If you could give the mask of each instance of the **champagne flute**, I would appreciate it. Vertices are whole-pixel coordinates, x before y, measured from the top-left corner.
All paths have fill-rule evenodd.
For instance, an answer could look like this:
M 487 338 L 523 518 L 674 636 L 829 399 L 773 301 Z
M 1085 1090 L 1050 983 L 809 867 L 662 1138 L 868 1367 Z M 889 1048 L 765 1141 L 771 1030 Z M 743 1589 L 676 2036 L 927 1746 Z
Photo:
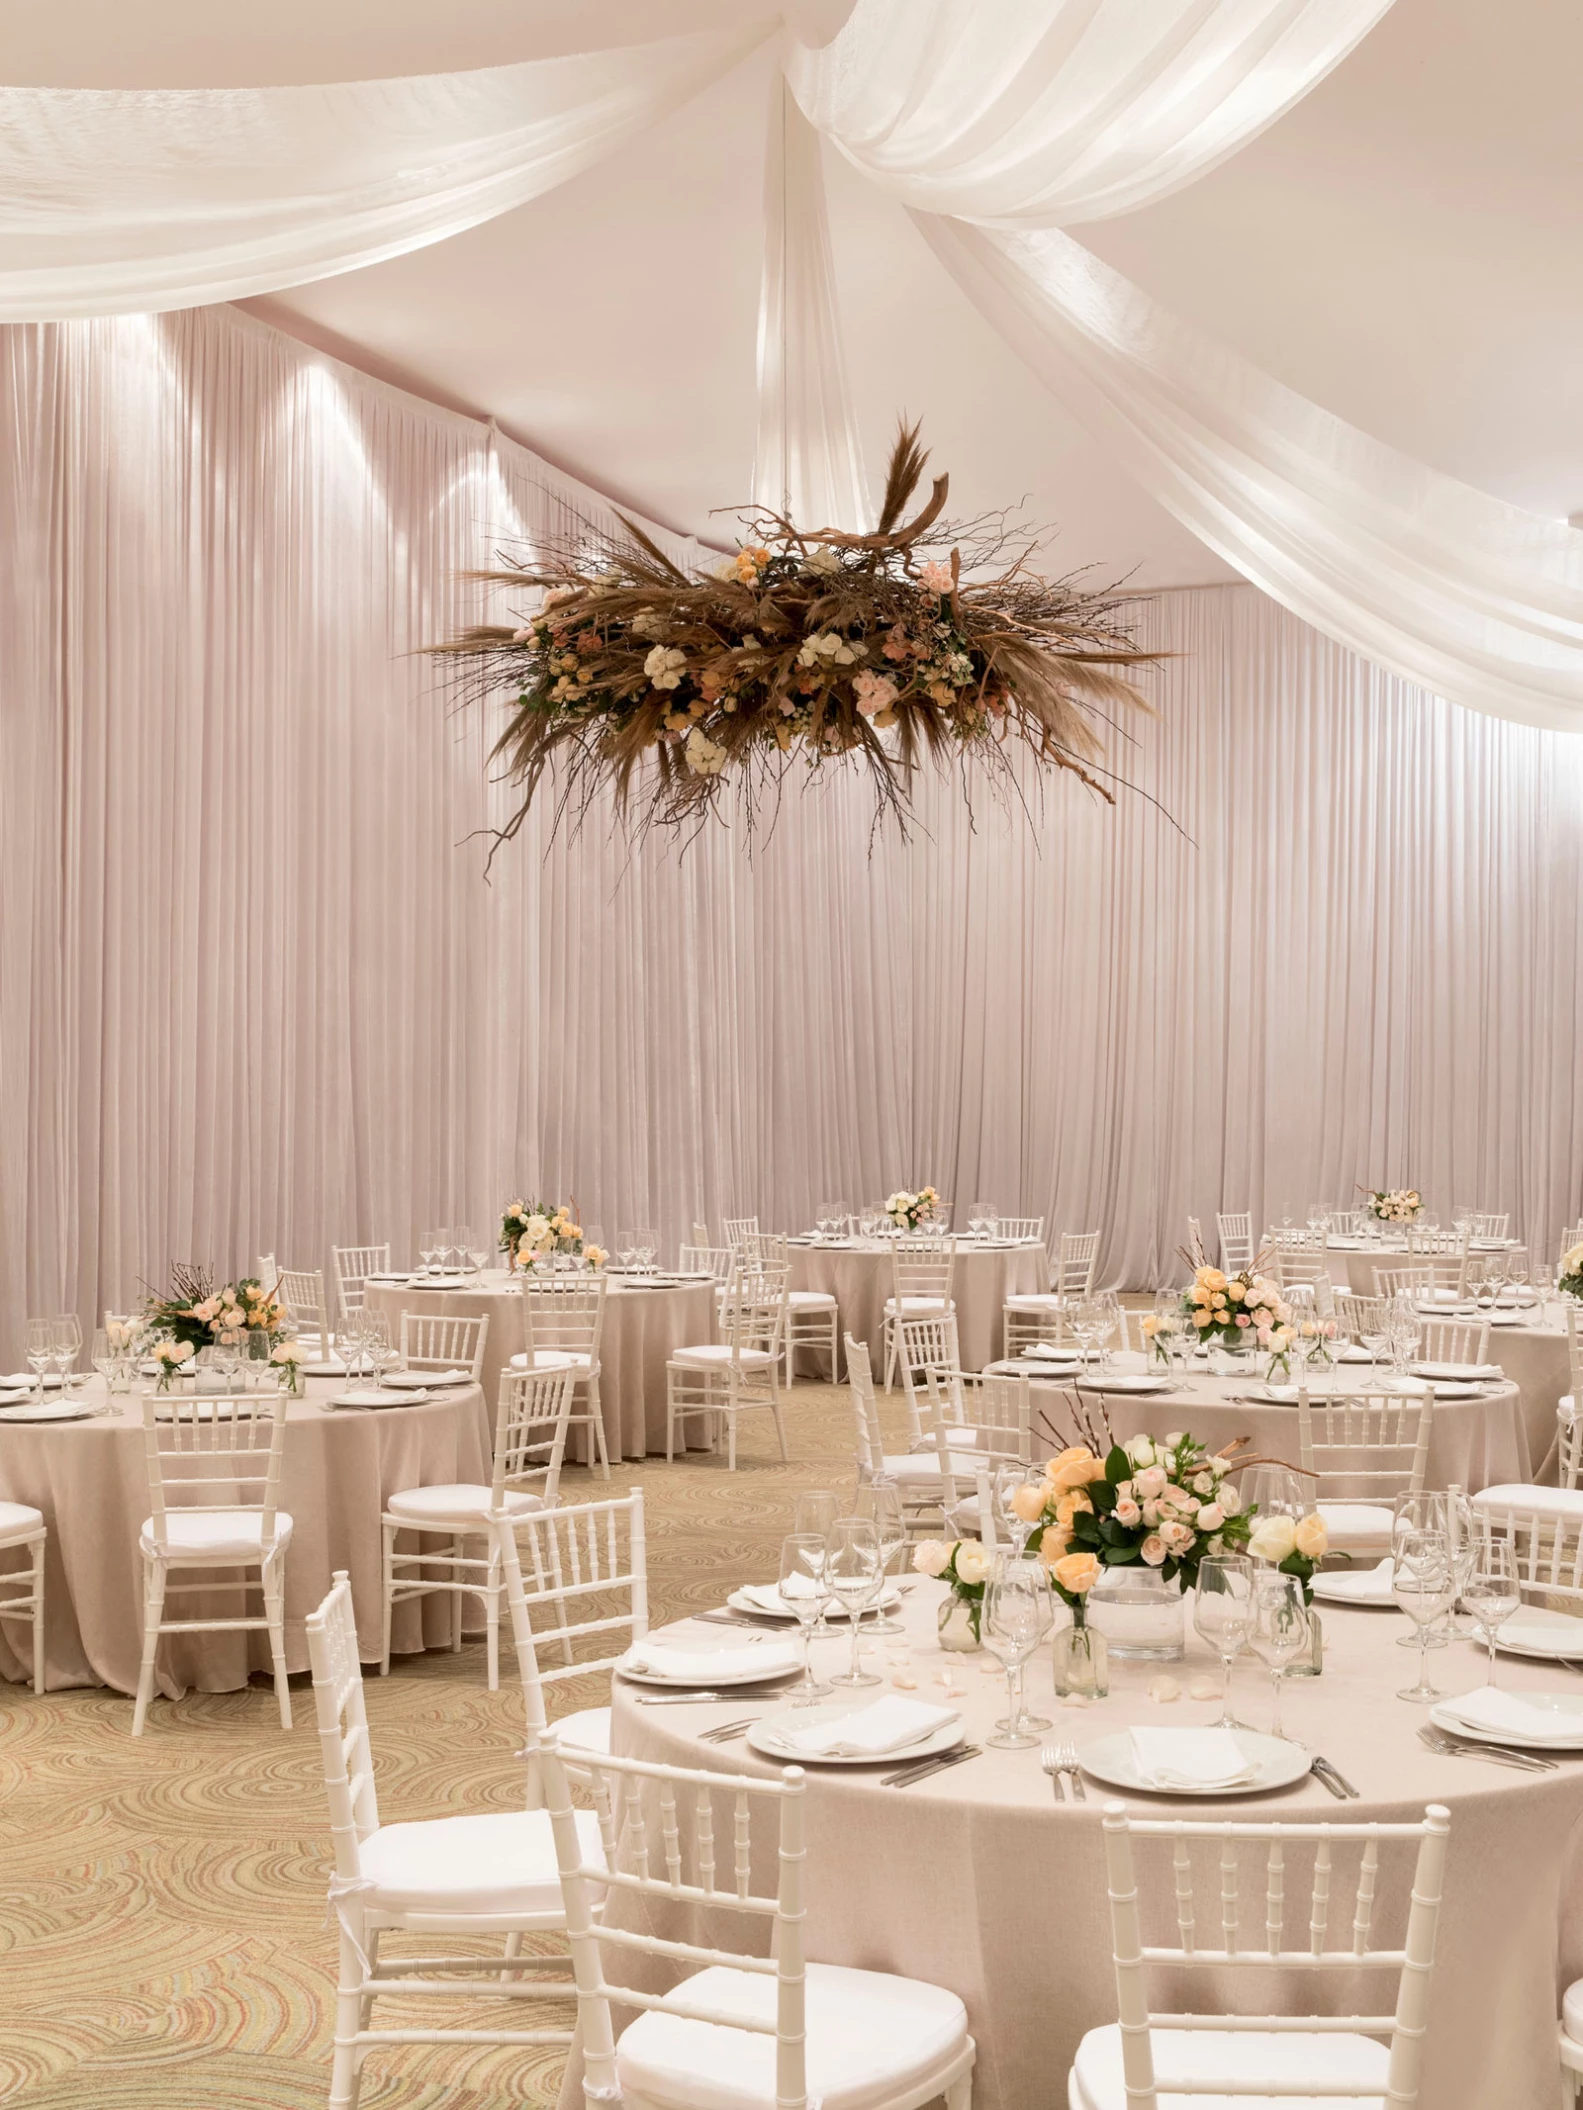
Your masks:
M 1510 1540 L 1487 1534 L 1477 1546 L 1473 1572 L 1462 1585 L 1461 1601 L 1479 1628 L 1487 1644 L 1487 1686 L 1498 1686 L 1496 1645 L 1499 1628 L 1522 1604 L 1515 1550 Z
M 1023 1675 L 1025 1662 L 1051 1630 L 1054 1615 L 1053 1594 L 1043 1568 L 1035 1562 L 1000 1555 L 986 1584 L 981 1625 L 1007 1672 L 1008 1710 L 1006 1719 L 985 1742 L 999 1749 L 1031 1748 L 1037 1741 L 1035 1732 L 1051 1726 L 1047 1720 L 1026 1715 L 1023 1703 Z
M 1399 1691 L 1397 1696 L 1414 1703 L 1429 1703 L 1443 1696 L 1429 1681 L 1427 1669 L 1428 1630 L 1454 1599 L 1455 1582 L 1449 1548 L 1444 1532 L 1425 1531 L 1405 1534 L 1394 1556 L 1392 1595 L 1416 1627 L 1419 1646 L 1419 1673 L 1417 1685 Z
M 1220 1658 L 1222 1670 L 1221 1712 L 1215 1727 L 1231 1729 L 1244 1726 L 1234 1719 L 1229 1708 L 1233 1663 L 1248 1639 L 1253 1617 L 1254 1562 L 1245 1555 L 1205 1556 L 1200 1562 L 1194 1596 L 1194 1627 Z
M 26 1339 L 26 1361 L 34 1373 L 34 1392 L 41 1401 L 44 1395 L 44 1373 L 53 1359 L 53 1336 L 51 1322 L 43 1317 L 27 1320 Z
M 804 1492 L 797 1497 L 792 1528 L 794 1536 L 817 1538 L 820 1547 L 819 1560 L 822 1573 L 824 1543 L 839 1511 L 839 1504 L 834 1492 L 815 1490 Z M 817 1642 L 829 1639 L 828 1619 L 829 1596 L 827 1592 L 821 1602 L 812 1639 Z
M 872 1521 L 850 1516 L 836 1518 L 826 1539 L 825 1583 L 848 1614 L 851 1634 L 851 1660 L 847 1671 L 834 1674 L 831 1683 L 847 1687 L 862 1687 L 880 1684 L 878 1676 L 861 1668 L 861 1612 L 873 1601 L 881 1582 L 879 1538 Z
M 1251 1621 L 1248 1631 L 1248 1645 L 1271 1672 L 1273 1702 L 1270 1734 L 1279 1739 L 1285 1738 L 1281 1720 L 1281 1687 L 1287 1668 L 1309 1645 L 1309 1623 L 1300 1579 L 1269 1568 L 1258 1575 L 1254 1583 Z
M 811 1662 L 811 1646 L 815 1624 L 822 1621 L 829 1594 L 824 1575 L 826 1548 L 823 1534 L 793 1533 L 782 1540 L 778 1585 L 781 1600 L 797 1619 L 803 1643 L 803 1669 L 801 1681 L 790 1691 L 793 1705 L 808 1705 L 828 1692 L 829 1687 L 815 1678 Z
M 460 1225 L 453 1230 L 453 1238 L 456 1262 L 459 1268 L 465 1272 L 471 1264 L 472 1258 L 471 1252 L 474 1242 L 474 1235 L 471 1227 Z

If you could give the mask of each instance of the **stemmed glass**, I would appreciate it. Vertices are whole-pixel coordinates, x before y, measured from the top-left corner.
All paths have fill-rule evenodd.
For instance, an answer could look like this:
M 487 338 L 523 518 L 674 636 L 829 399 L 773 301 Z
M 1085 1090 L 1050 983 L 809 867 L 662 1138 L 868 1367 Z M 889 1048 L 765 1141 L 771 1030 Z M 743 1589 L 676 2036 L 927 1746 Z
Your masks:
M 1228 1728 L 1242 1727 L 1230 1713 L 1230 1697 L 1233 1662 L 1248 1640 L 1253 1620 L 1254 1563 L 1245 1555 L 1207 1556 L 1200 1562 L 1195 1590 L 1194 1623 L 1197 1632 L 1219 1656 L 1222 1669 L 1221 1713 L 1215 1727 Z
M 873 1522 L 852 1516 L 837 1518 L 827 1535 L 824 1580 L 847 1613 L 851 1632 L 851 1656 L 849 1670 L 832 1675 L 832 1685 L 860 1687 L 880 1684 L 878 1676 L 861 1668 L 861 1614 L 878 1594 L 882 1581 L 879 1538 Z
M 897 1556 L 905 1552 L 909 1540 L 901 1488 L 895 1480 L 879 1474 L 858 1491 L 856 1513 L 871 1522 L 875 1528 L 880 1554 L 880 1583 L 875 1616 L 869 1625 L 869 1632 L 894 1633 L 905 1631 L 902 1623 L 886 1614 L 884 1607 L 885 1585 Z
M 465 1271 L 472 1263 L 471 1249 L 474 1242 L 474 1234 L 470 1227 L 463 1225 L 455 1227 L 453 1234 L 453 1249 L 458 1267 Z
M 1181 1312 L 1181 1292 L 1171 1289 L 1159 1289 L 1155 1294 L 1153 1310 L 1155 1328 L 1151 1344 L 1152 1360 L 1167 1364 L 1179 1360 L 1186 1345 L 1182 1335 L 1186 1324 Z
M 1450 1551 L 1444 1531 L 1406 1532 L 1398 1543 L 1394 1557 L 1392 1595 L 1415 1625 L 1419 1647 L 1419 1672 L 1417 1685 L 1400 1691 L 1397 1696 L 1414 1703 L 1428 1703 L 1443 1696 L 1429 1681 L 1427 1666 L 1430 1627 L 1450 1605 L 1456 1591 Z
M 224 1391 L 228 1396 L 233 1393 L 242 1368 L 244 1343 L 242 1335 L 228 1333 L 219 1337 L 212 1346 L 211 1357 L 212 1365 L 221 1378 Z
M 1043 1486 L 1045 1476 L 1042 1470 L 1007 1461 L 996 1468 L 993 1490 L 997 1515 L 1008 1539 L 1019 1557 L 1023 1556 L 1034 1527 L 1033 1523 L 1023 1518 L 1014 1505 L 1017 1494 L 1025 1487 Z
M 634 1235 L 636 1256 L 640 1269 L 652 1273 L 659 1244 L 658 1233 L 654 1228 L 639 1228 Z
M 1310 1632 L 1300 1579 L 1270 1568 L 1258 1574 L 1253 1585 L 1252 1617 L 1247 1636 L 1249 1648 L 1271 1672 L 1273 1702 L 1270 1734 L 1279 1739 L 1285 1737 L 1281 1719 L 1281 1685 L 1288 1667 L 1309 1647 Z
M 987 1582 L 983 1601 L 982 1628 L 1007 1671 L 1008 1711 L 1006 1719 L 985 1742 L 998 1749 L 1030 1748 L 1036 1741 L 1035 1732 L 1051 1726 L 1047 1720 L 1027 1715 L 1023 1703 L 1023 1674 L 1026 1661 L 1053 1626 L 1053 1593 L 1041 1566 L 1037 1563 L 1000 1555 Z
M 76 1314 L 59 1314 L 51 1320 L 52 1358 L 59 1373 L 63 1395 L 71 1386 L 71 1375 L 83 1345 L 82 1325 Z
M 803 1674 L 800 1682 L 790 1690 L 793 1705 L 807 1705 L 826 1694 L 830 1687 L 815 1678 L 810 1660 L 814 1626 L 822 1621 L 829 1594 L 824 1574 L 826 1549 L 823 1535 L 811 1533 L 793 1533 L 782 1540 L 778 1585 L 780 1598 L 797 1619 L 803 1643 Z
M 815 1490 L 802 1493 L 797 1497 L 792 1528 L 795 1537 L 817 1539 L 819 1548 L 818 1559 L 822 1574 L 825 1541 L 839 1511 L 838 1500 L 833 1492 Z M 829 1638 L 828 1629 L 829 1596 L 827 1592 L 821 1602 L 813 1639 L 819 1641 Z
M 1107 1324 L 1107 1314 L 1097 1298 L 1089 1296 L 1074 1299 L 1068 1306 L 1067 1323 L 1078 1344 L 1086 1363 L 1096 1340 Z
M 361 1339 L 363 1352 L 376 1388 L 385 1372 L 400 1363 L 400 1349 L 391 1343 L 388 1315 L 382 1310 L 365 1309 L 362 1313 Z
M 346 1314 L 339 1330 L 337 1345 L 340 1357 L 345 1366 L 349 1387 L 365 1374 L 364 1365 L 366 1350 L 366 1326 L 369 1315 L 360 1309 Z
M 423 1234 L 418 1247 L 420 1262 L 420 1272 L 426 1275 L 433 1272 L 437 1256 L 437 1240 L 440 1234 L 431 1230 Z
M 1487 1686 L 1498 1685 L 1496 1651 L 1498 1629 L 1522 1604 L 1515 1550 L 1510 1541 L 1486 1533 L 1476 1546 L 1472 1572 L 1462 1584 L 1460 1600 L 1482 1633 L 1487 1645 Z
M 44 1373 L 52 1361 L 54 1352 L 52 1324 L 49 1319 L 37 1318 L 27 1320 L 26 1343 L 26 1359 L 34 1374 L 34 1392 L 41 1401 L 44 1395 Z
M 975 1201 L 969 1205 L 967 1220 L 969 1234 L 976 1236 L 986 1236 L 994 1213 L 989 1203 L 982 1201 Z

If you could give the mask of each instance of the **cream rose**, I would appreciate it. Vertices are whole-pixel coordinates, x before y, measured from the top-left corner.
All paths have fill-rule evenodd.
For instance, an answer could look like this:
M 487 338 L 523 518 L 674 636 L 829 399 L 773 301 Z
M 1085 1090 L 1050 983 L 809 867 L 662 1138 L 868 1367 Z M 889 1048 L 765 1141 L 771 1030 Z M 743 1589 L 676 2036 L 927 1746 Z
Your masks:
M 1014 1514 L 1023 1522 L 1034 1523 L 1042 1515 L 1052 1492 L 1047 1483 L 1024 1483 L 1013 1491 L 1010 1505 Z
M 1135 1494 L 1145 1500 L 1157 1500 L 1164 1492 L 1169 1483 L 1165 1471 L 1156 1465 L 1141 1469 L 1135 1476 L 1134 1483 Z
M 1161 1566 L 1167 1557 L 1167 1550 L 1163 1538 L 1158 1534 L 1152 1534 L 1143 1541 L 1140 1552 L 1143 1561 L 1152 1566 Z
M 952 1548 L 946 1542 L 934 1540 L 923 1540 L 914 1547 L 912 1568 L 923 1575 L 939 1578 L 944 1572 L 949 1562 Z
M 974 1585 L 987 1581 L 991 1570 L 991 1559 L 980 1543 L 973 1541 L 963 1541 L 957 1545 L 955 1569 L 957 1580 L 965 1584 Z
M 1312 1513 L 1297 1522 L 1295 1533 L 1295 1550 L 1308 1559 L 1317 1560 L 1323 1558 L 1329 1551 L 1328 1531 L 1322 1518 L 1316 1513 Z
M 1297 1527 L 1290 1517 L 1274 1515 L 1256 1519 L 1249 1540 L 1249 1552 L 1255 1557 L 1268 1561 L 1277 1566 L 1292 1554 L 1297 1544 Z

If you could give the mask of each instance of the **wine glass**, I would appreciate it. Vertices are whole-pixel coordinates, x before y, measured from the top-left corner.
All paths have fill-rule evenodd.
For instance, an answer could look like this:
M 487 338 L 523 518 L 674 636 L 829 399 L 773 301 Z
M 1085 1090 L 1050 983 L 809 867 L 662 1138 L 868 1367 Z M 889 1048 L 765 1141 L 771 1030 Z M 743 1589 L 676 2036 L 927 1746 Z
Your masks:
M 1419 1647 L 1419 1673 L 1417 1685 L 1400 1691 L 1397 1696 L 1415 1703 L 1428 1703 L 1443 1696 L 1430 1683 L 1427 1670 L 1428 1635 L 1430 1627 L 1450 1605 L 1456 1589 L 1449 1546 L 1443 1531 L 1405 1532 L 1394 1555 L 1392 1593 L 1397 1603 L 1415 1625 Z
M 1487 1645 L 1487 1686 L 1498 1685 L 1496 1650 L 1497 1632 L 1506 1619 L 1521 1608 L 1522 1601 L 1515 1548 L 1509 1540 L 1487 1532 L 1476 1545 L 1472 1571 L 1461 1586 L 1461 1601 L 1483 1635 Z
M 365 1330 L 367 1315 L 363 1310 L 355 1310 L 344 1315 L 337 1337 L 336 1345 L 339 1356 L 344 1365 L 350 1386 L 364 1373 L 366 1335 Z
M 863 1687 L 880 1683 L 877 1675 L 861 1669 L 861 1613 L 874 1600 L 882 1584 L 879 1538 L 873 1522 L 863 1518 L 849 1516 L 836 1518 L 826 1539 L 824 1582 L 848 1614 L 851 1636 L 851 1660 L 847 1671 L 834 1674 L 831 1683 L 846 1687 Z
M 1253 1617 L 1254 1562 L 1245 1555 L 1206 1556 L 1200 1561 L 1195 1591 L 1194 1628 L 1219 1657 L 1222 1669 L 1221 1713 L 1214 1727 L 1229 1728 L 1245 1726 L 1235 1721 L 1229 1708 L 1233 1663 L 1248 1639 Z
M 659 1243 L 657 1230 L 641 1227 L 634 1233 L 634 1248 L 639 1267 L 645 1272 L 652 1272 Z
M 246 1340 L 244 1384 L 251 1383 L 255 1390 L 262 1390 L 267 1379 L 278 1366 L 272 1366 L 270 1360 L 275 1339 L 267 1329 L 253 1329 L 248 1332 Z
M 987 1234 L 993 1214 L 990 1204 L 981 1200 L 970 1203 L 967 1218 L 968 1231 L 972 1236 L 981 1237 Z
M 437 1269 L 442 1272 L 449 1272 L 453 1265 L 454 1236 L 451 1227 L 442 1227 L 435 1231 L 436 1249 L 435 1260 Z
M 80 1319 L 74 1314 L 58 1314 L 51 1320 L 52 1356 L 59 1374 L 63 1393 L 70 1388 L 72 1372 L 83 1345 L 83 1333 Z
M 829 1594 L 824 1575 L 826 1552 L 824 1535 L 811 1533 L 793 1533 L 782 1540 L 778 1585 L 781 1600 L 797 1619 L 803 1643 L 803 1673 L 800 1682 L 790 1690 L 793 1705 L 807 1705 L 828 1692 L 829 1687 L 815 1678 L 810 1660 L 814 1626 L 822 1621 Z
M 816 1537 L 822 1548 L 839 1512 L 839 1504 L 834 1492 L 815 1490 L 804 1492 L 797 1497 L 792 1529 L 797 1537 Z M 822 1602 L 813 1639 L 819 1641 L 829 1638 L 828 1629 L 829 1593 Z M 822 1566 L 822 1550 L 819 1557 Z
M 53 1359 L 53 1335 L 51 1322 L 43 1317 L 27 1320 L 26 1337 L 26 1359 L 34 1374 L 34 1391 L 41 1400 L 44 1393 L 43 1379 L 45 1371 Z
M 211 1347 L 210 1358 L 212 1366 L 221 1377 L 224 1392 L 229 1396 L 235 1389 L 243 1361 L 243 1336 L 228 1331 L 218 1335 Z
M 420 1272 L 426 1275 L 433 1272 L 437 1256 L 437 1241 L 439 1234 L 435 1231 L 431 1230 L 422 1234 L 418 1248 L 420 1260 Z
M 1039 1563 L 1000 1555 L 986 1584 L 981 1623 L 1007 1673 L 1008 1709 L 1006 1720 L 984 1741 L 997 1749 L 1029 1748 L 1037 1741 L 1035 1732 L 1050 1726 L 1048 1720 L 1026 1715 L 1023 1703 L 1023 1666 L 1053 1626 L 1053 1592 Z
M 905 1552 L 908 1542 L 907 1524 L 900 1485 L 887 1475 L 877 1475 L 858 1491 L 855 1511 L 874 1525 L 880 1551 L 880 1588 L 875 1618 L 869 1623 L 869 1632 L 894 1633 L 905 1631 L 902 1622 L 887 1615 L 884 1608 L 885 1585 L 897 1556 Z
M 1095 1293 L 1091 1300 L 1098 1313 L 1096 1337 L 1100 1352 L 1099 1359 L 1102 1368 L 1110 1366 L 1114 1350 L 1118 1347 L 1125 1352 L 1127 1337 L 1125 1317 L 1118 1293 L 1114 1289 Z
M 464 1270 L 471 1264 L 471 1249 L 474 1243 L 474 1235 L 471 1227 L 460 1225 L 453 1230 L 453 1248 L 457 1265 Z
M 1007 1537 L 1019 1556 L 1023 1555 L 1035 1525 L 1021 1516 L 1014 1505 L 1016 1496 L 1022 1488 L 1043 1485 L 1045 1476 L 1042 1470 L 1009 1461 L 998 1465 L 995 1472 L 993 1489 L 997 1516 Z
M 1310 1632 L 1300 1579 L 1266 1568 L 1257 1575 L 1253 1586 L 1252 1616 L 1247 1635 L 1249 1648 L 1271 1672 L 1273 1702 L 1270 1734 L 1279 1739 L 1284 1737 L 1281 1719 L 1281 1686 L 1288 1666 L 1309 1647 Z
M 1089 1296 L 1072 1299 L 1067 1310 L 1067 1324 L 1077 1341 L 1085 1363 L 1089 1359 L 1093 1346 L 1106 1322 L 1106 1315 L 1097 1298 Z
M 1275 1463 L 1246 1468 L 1238 1478 L 1238 1492 L 1245 1512 L 1256 1512 L 1259 1517 L 1286 1516 L 1296 1520 L 1307 1514 L 1312 1506 L 1299 1475 L 1290 1467 Z

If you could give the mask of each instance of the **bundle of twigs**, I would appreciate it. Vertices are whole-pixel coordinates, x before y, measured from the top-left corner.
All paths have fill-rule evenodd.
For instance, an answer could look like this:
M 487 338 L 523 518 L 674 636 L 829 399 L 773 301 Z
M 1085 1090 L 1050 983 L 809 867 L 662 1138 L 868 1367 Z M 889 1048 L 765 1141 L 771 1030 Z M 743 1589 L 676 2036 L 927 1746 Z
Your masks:
M 542 591 L 542 608 L 519 628 L 476 627 L 433 649 L 459 664 L 465 701 L 514 693 L 510 721 L 493 752 L 523 796 L 499 838 L 514 837 L 551 769 L 561 808 L 580 811 L 608 784 L 621 812 L 641 805 L 646 820 L 682 824 L 712 811 L 728 779 L 753 797 L 792 763 L 851 756 L 869 767 L 879 807 L 906 819 L 912 774 L 921 759 L 979 758 L 1005 767 L 1013 742 L 1109 796 L 1092 772 L 1102 749 L 1093 718 L 1143 701 L 1119 669 L 1153 657 L 1135 648 L 1112 596 L 1037 577 L 998 517 L 954 528 L 942 518 L 949 480 L 937 477 L 929 503 L 905 520 L 927 460 L 915 428 L 902 428 L 891 459 L 877 532 L 802 531 L 777 514 L 747 514 L 753 537 L 709 576 L 689 577 L 629 521 L 620 539 L 589 532 L 531 563 L 475 575 L 491 583 Z

